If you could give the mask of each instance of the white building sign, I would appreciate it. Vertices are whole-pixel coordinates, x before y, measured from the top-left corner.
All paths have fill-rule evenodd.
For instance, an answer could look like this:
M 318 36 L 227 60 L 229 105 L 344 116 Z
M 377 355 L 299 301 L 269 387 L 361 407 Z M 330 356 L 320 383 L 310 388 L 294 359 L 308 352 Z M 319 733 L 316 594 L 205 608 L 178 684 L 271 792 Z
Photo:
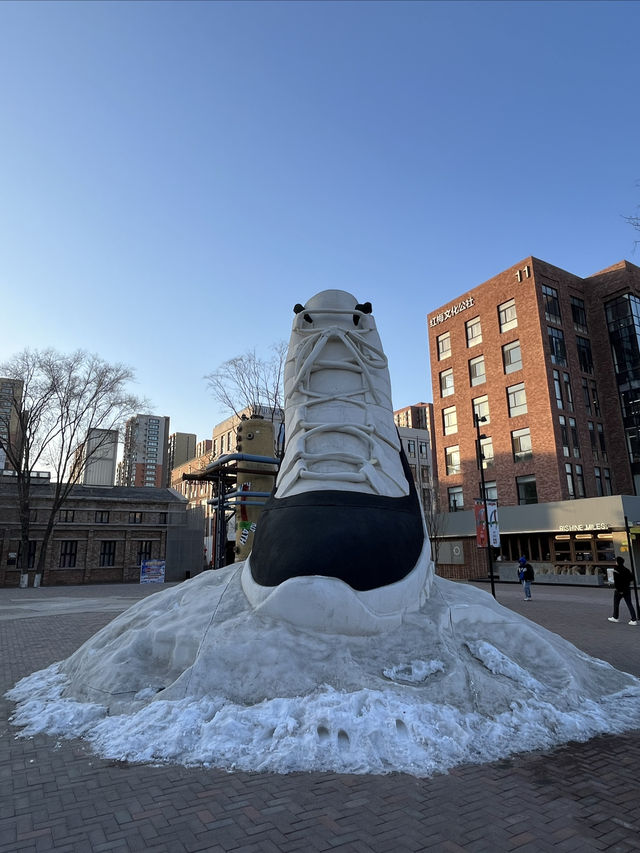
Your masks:
M 460 302 L 438 313 L 429 320 L 430 327 L 434 327 L 447 320 L 455 316 L 462 311 L 474 306 L 474 297 L 468 297 Z

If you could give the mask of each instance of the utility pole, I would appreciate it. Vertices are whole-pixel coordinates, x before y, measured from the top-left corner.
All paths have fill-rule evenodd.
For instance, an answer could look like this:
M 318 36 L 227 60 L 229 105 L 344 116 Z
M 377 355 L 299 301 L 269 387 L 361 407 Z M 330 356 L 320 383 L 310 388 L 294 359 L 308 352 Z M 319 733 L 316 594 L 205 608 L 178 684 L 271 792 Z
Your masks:
M 481 440 L 486 438 L 486 435 L 480 433 L 480 424 L 487 421 L 486 416 L 479 416 L 477 412 L 474 412 L 474 421 L 476 429 L 477 439 L 477 461 L 480 469 L 481 491 L 481 498 L 483 502 L 484 508 L 486 539 L 486 544 L 487 564 L 491 587 L 491 592 L 494 598 L 496 597 L 493 568 L 493 562 L 491 552 L 490 529 L 488 512 L 486 491 L 484 474 L 483 457 L 481 450 Z

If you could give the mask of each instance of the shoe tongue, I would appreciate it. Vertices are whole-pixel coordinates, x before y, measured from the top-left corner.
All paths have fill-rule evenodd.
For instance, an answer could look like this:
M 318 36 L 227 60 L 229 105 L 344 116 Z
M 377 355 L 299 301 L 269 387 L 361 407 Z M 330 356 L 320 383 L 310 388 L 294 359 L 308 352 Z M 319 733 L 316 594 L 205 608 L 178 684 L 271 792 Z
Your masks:
M 318 293 L 311 297 L 306 303 L 304 307 L 310 310 L 337 309 L 350 311 L 354 309 L 357 303 L 356 297 L 346 291 L 338 290 L 326 290 Z

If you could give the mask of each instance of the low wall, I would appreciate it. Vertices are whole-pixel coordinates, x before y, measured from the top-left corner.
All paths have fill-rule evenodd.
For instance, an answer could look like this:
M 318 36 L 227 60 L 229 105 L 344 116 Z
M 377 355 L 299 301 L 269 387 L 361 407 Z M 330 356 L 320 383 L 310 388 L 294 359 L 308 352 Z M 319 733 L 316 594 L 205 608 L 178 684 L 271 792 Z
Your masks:
M 535 582 L 539 584 L 553 584 L 599 586 L 606 585 L 606 577 L 598 573 L 590 574 L 582 574 L 570 568 L 557 573 L 553 563 L 535 562 L 531 561 L 535 574 Z M 519 565 L 515 562 L 500 561 L 495 563 L 495 570 L 498 574 L 500 581 L 517 581 Z

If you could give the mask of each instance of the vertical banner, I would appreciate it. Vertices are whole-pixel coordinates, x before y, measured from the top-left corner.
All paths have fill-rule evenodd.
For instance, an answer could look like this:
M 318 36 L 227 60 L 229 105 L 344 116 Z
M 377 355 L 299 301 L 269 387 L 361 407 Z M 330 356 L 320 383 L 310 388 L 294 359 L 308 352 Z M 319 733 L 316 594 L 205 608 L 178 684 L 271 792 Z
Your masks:
M 484 501 L 481 499 L 475 499 L 474 503 L 474 507 L 476 530 L 477 546 L 481 548 L 487 547 L 487 527 Z
M 496 548 L 500 548 L 500 535 L 498 519 L 498 506 L 496 501 L 488 501 L 487 502 L 488 521 L 489 535 L 489 541 L 492 547 Z
M 486 548 L 488 544 L 495 548 L 500 548 L 500 536 L 498 520 L 498 510 L 497 501 L 486 500 L 486 512 L 488 515 L 488 522 L 485 512 L 485 502 L 481 499 L 475 499 L 474 506 L 477 546 L 481 548 Z

